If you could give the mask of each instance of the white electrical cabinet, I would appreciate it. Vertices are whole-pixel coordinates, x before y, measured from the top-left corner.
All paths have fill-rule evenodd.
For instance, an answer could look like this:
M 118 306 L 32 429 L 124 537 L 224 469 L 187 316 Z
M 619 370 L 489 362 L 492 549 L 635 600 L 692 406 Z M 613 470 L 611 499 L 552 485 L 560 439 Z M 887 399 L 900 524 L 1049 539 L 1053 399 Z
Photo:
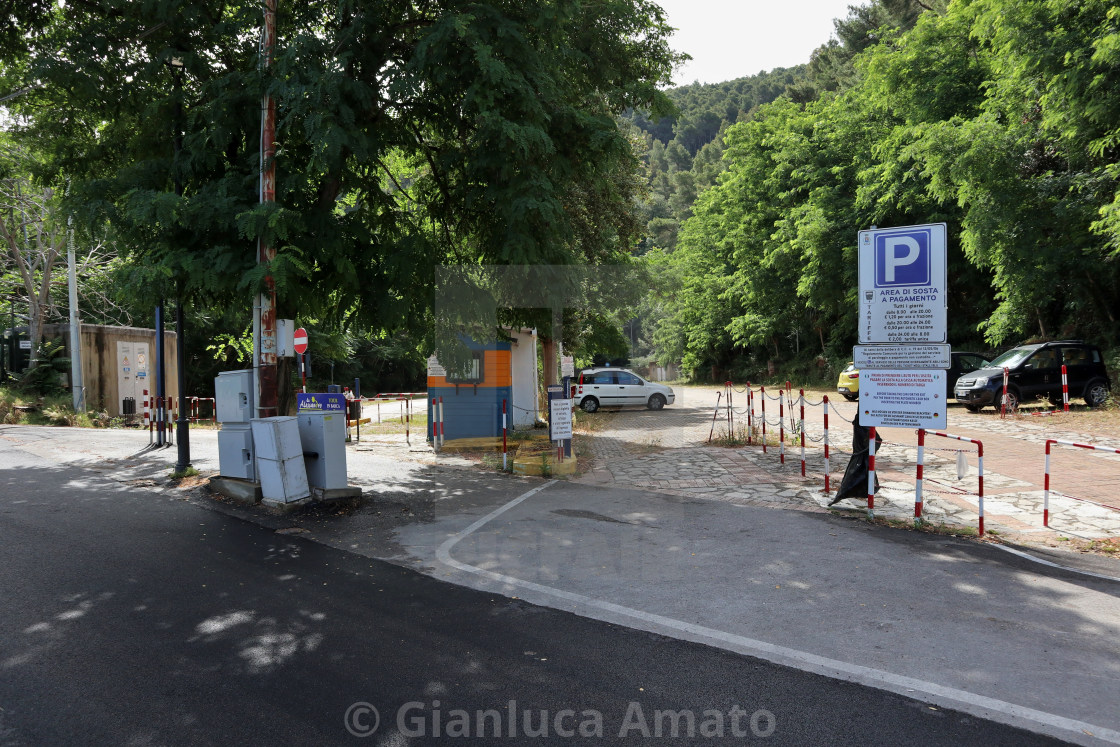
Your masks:
M 219 471 L 222 476 L 252 481 L 256 480 L 253 455 L 253 440 L 252 433 L 248 425 L 226 424 L 218 433 L 219 463 Z
M 346 413 L 340 412 L 331 413 L 302 413 L 298 415 L 299 434 L 303 447 L 307 477 L 309 486 L 326 490 L 340 489 L 348 487 L 345 446 L 346 430 Z
M 290 503 L 310 496 L 297 418 L 282 416 L 252 420 L 251 425 L 256 461 L 257 474 L 261 484 L 263 500 L 281 503 Z
M 248 424 L 253 416 L 252 406 L 253 380 L 253 370 L 228 371 L 219 373 L 215 380 L 216 418 L 220 423 L 237 423 Z

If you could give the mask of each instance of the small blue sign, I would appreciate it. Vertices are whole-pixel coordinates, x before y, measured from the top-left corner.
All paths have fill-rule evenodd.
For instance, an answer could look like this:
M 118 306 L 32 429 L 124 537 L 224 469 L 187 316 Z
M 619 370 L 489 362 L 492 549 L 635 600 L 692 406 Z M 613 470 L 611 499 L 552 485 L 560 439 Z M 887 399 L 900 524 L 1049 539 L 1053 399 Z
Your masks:
M 297 393 L 297 413 L 334 412 L 343 413 L 347 412 L 347 401 L 345 395 L 340 393 Z
M 894 232 L 880 232 L 875 235 L 874 259 L 875 267 L 875 287 L 918 286 L 926 286 L 931 284 L 931 233 L 930 229 L 911 228 Z

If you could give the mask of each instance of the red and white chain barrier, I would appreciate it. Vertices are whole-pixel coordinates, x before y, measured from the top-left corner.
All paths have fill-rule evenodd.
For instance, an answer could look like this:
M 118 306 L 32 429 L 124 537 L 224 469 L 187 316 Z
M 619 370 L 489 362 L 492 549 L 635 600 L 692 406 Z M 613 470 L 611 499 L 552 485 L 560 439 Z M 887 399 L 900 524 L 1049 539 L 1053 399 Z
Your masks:
M 969 443 L 976 444 L 978 451 L 978 505 L 979 535 L 984 537 L 984 480 L 983 457 L 983 443 L 979 440 L 946 433 L 921 429 L 917 430 L 918 438 L 917 464 L 915 490 L 915 502 L 914 517 L 919 523 L 922 519 L 923 495 L 925 438 L 926 434 Z
M 1101 451 L 1111 453 L 1120 454 L 1120 450 L 1112 448 L 1057 439 L 1047 439 L 1045 445 L 1044 505 L 1043 510 L 1043 525 L 1049 528 L 1049 502 L 1051 469 L 1050 471 L 1051 444 L 1065 445 L 1088 450 Z M 1078 500 L 1114 510 L 1120 510 L 1113 506 L 1075 498 L 1074 500 Z

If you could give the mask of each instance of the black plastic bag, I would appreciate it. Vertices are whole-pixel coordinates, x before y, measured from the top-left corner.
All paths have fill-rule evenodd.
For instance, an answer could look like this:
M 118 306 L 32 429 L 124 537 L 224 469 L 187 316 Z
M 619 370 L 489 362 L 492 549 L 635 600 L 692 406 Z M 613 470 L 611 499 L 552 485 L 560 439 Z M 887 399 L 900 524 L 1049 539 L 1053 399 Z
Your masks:
M 852 446 L 853 452 L 846 469 L 836 496 L 828 505 L 832 505 L 846 498 L 866 498 L 868 494 L 869 462 L 869 429 L 860 424 L 858 410 L 853 421 L 853 437 Z M 876 449 L 877 453 L 882 443 L 882 438 L 876 432 Z M 875 477 L 875 493 L 879 488 L 878 475 Z

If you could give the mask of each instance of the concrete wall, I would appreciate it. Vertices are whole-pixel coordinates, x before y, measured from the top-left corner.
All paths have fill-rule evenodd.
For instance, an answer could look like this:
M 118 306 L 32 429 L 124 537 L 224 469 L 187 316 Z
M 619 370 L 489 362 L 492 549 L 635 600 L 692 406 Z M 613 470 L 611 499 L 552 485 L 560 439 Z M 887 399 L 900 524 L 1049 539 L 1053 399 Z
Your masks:
M 122 370 L 118 357 L 119 343 L 148 343 L 147 386 L 137 381 L 136 414 L 142 416 L 143 406 L 141 390 L 146 387 L 154 396 L 156 375 L 155 329 L 83 324 L 81 330 L 82 375 L 87 409 L 105 410 L 110 416 L 122 415 L 122 404 L 120 396 L 121 377 L 127 375 Z M 167 396 L 177 396 L 177 384 L 176 333 L 164 330 L 164 346 L 166 381 L 164 389 Z M 64 341 L 69 355 L 69 324 L 53 324 L 44 326 L 44 339 L 60 339 Z M 130 360 L 131 368 L 135 369 L 135 362 Z M 68 374 L 65 386 L 70 386 Z

